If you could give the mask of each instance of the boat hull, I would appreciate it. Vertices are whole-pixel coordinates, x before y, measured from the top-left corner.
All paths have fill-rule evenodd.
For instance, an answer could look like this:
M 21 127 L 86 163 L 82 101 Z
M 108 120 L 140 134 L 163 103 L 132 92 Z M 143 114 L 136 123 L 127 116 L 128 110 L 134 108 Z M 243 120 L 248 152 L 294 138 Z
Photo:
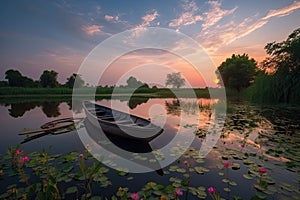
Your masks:
M 147 141 L 148 142 L 152 140 L 158 136 L 163 132 L 163 129 L 151 123 L 150 121 L 137 116 L 128 114 L 123 112 L 111 109 L 107 107 L 94 104 L 85 101 L 83 104 L 87 119 L 96 127 L 101 128 L 105 133 L 113 135 L 119 137 L 128 139 L 133 140 Z M 97 114 L 97 110 L 101 111 L 106 114 L 111 111 L 112 116 L 108 117 L 104 116 L 100 114 Z

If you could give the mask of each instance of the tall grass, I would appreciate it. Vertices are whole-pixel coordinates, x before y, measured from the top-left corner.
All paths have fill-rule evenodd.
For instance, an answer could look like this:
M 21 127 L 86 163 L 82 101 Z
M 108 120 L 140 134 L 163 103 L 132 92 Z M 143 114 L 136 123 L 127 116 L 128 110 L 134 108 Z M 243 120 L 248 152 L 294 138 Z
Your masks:
M 299 104 L 300 100 L 300 75 L 294 74 L 289 73 L 285 75 L 279 74 L 277 73 L 270 75 L 264 73 L 260 73 L 256 78 L 254 84 L 247 89 L 246 94 L 249 100 L 259 103 L 271 103 L 276 104 L 280 103 Z

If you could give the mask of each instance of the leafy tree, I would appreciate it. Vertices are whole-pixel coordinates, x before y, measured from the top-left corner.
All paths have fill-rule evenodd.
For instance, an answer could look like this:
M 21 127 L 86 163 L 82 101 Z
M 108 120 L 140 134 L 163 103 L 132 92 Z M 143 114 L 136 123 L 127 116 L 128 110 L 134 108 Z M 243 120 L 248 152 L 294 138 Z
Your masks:
M 49 87 L 53 88 L 58 86 L 59 84 L 57 80 L 57 77 L 58 73 L 52 70 L 50 71 L 47 70 L 43 71 L 43 72 L 40 77 L 40 83 L 42 87 Z
M 269 103 L 295 103 L 299 104 L 300 100 L 300 28 L 292 32 L 285 41 L 276 43 L 277 42 L 268 43 L 265 47 L 266 51 L 269 56 L 261 63 L 261 68 L 265 70 L 255 81 L 253 86 L 248 91 L 251 100 L 260 102 Z
M 127 83 L 127 87 L 132 88 L 149 88 L 148 84 L 142 82 L 137 80 L 136 78 L 131 76 L 131 77 L 128 78 Z
M 10 69 L 5 72 L 5 79 L 9 80 L 8 81 L 8 86 L 15 87 L 34 87 L 36 85 L 34 81 L 33 80 L 29 78 L 24 76 L 17 70 Z
M 276 42 L 268 43 L 265 47 L 266 51 L 269 56 L 262 63 L 262 68 L 268 71 L 274 71 L 272 72 L 282 73 L 299 72 L 300 68 L 300 28 L 294 31 L 288 37 L 285 41 L 277 43 Z
M 175 73 L 169 74 L 167 75 L 166 84 L 165 82 L 166 86 L 170 85 L 177 88 L 181 88 L 180 87 L 185 85 L 185 79 L 181 77 L 181 76 L 180 72 Z
M 221 78 L 225 87 L 235 89 L 236 89 L 239 93 L 242 88 L 245 88 L 249 86 L 254 80 L 257 70 L 257 65 L 256 61 L 252 58 L 250 59 L 247 54 L 239 55 L 237 55 L 233 54 L 231 58 L 227 58 L 225 62 L 221 63 L 221 64 L 218 68 L 219 73 L 215 72 L 220 80 Z
M 85 83 L 83 79 L 80 76 L 80 75 L 73 73 L 68 79 L 67 77 L 67 82 L 65 84 L 66 87 L 73 88 L 73 87 L 75 88 L 79 88 L 85 85 L 83 84 Z M 76 83 L 75 81 L 76 79 Z
M 17 87 L 22 86 L 22 77 L 21 73 L 17 70 L 10 69 L 5 72 L 5 79 L 9 80 L 8 81 L 8 85 L 13 87 Z

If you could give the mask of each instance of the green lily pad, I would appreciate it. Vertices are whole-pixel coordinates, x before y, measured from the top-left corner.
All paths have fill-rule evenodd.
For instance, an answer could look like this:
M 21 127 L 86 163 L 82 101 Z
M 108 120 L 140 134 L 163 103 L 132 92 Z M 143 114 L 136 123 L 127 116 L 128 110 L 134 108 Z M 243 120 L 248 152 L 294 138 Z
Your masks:
M 78 192 L 78 190 L 76 186 L 74 186 L 67 188 L 66 193 L 66 194 L 70 194 Z
M 244 178 L 250 180 L 254 178 L 248 174 L 243 174 L 243 176 Z
M 233 170 L 237 170 L 240 169 L 240 164 L 238 163 L 233 163 L 232 162 L 231 167 Z

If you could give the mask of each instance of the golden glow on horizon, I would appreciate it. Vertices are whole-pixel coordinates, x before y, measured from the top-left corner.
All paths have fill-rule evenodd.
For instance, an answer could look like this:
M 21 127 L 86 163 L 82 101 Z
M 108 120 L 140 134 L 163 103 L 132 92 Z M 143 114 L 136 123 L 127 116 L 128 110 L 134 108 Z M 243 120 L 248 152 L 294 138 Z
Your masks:
M 213 79 L 205 83 L 203 76 L 208 72 L 203 72 L 199 73 L 197 69 L 185 60 L 184 59 L 170 53 L 166 52 L 152 50 L 149 52 L 142 52 L 138 51 L 127 54 L 119 58 L 112 63 L 105 71 L 99 83 L 101 85 L 112 85 L 117 83 L 117 85 L 126 85 L 126 81 L 130 76 L 134 76 L 139 80 L 146 83 L 155 83 L 158 85 L 165 86 L 165 83 L 167 75 L 174 72 L 180 72 L 185 79 L 187 84 L 184 86 L 189 87 L 205 87 L 210 86 L 214 87 L 216 84 Z

